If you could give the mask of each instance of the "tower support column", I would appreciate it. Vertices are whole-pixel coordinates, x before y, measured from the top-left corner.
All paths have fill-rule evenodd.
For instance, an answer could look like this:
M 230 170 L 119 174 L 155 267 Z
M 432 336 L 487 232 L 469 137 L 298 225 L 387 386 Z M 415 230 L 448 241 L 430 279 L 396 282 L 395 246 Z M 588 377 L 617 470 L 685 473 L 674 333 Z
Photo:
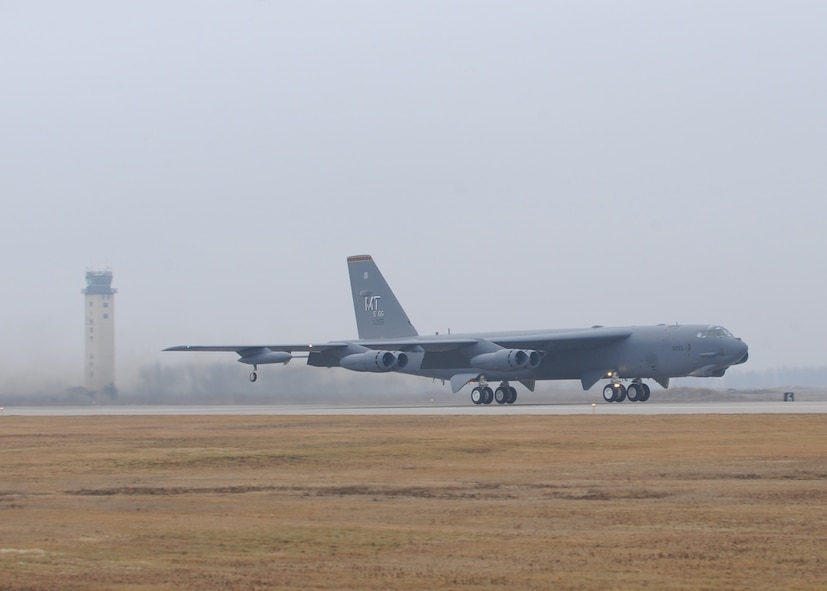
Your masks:
M 110 270 L 99 272 L 87 270 L 86 277 L 87 288 L 83 289 L 85 312 L 84 332 L 85 346 L 85 387 L 89 393 L 106 393 L 112 398 L 116 397 L 115 376 L 115 344 L 114 333 L 115 305 L 114 294 L 118 291 L 110 286 L 114 275 Z

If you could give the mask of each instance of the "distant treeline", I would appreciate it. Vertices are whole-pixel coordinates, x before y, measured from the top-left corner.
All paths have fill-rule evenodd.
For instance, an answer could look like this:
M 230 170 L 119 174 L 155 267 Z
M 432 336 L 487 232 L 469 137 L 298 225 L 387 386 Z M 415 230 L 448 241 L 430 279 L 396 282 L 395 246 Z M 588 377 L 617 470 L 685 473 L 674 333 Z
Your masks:
M 745 388 L 774 388 L 790 386 L 813 387 L 827 387 L 827 366 L 811 367 L 785 367 L 756 371 L 738 368 L 729 370 L 727 374 L 721 381 L 723 387 L 740 389 Z

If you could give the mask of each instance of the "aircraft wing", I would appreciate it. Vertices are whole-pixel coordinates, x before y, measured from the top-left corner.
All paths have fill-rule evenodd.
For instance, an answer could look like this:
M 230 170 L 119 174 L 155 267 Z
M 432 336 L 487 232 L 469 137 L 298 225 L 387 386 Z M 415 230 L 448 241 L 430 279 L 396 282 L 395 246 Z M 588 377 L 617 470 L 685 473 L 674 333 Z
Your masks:
M 286 364 L 293 359 L 293 352 L 322 352 L 347 347 L 347 343 L 339 342 L 328 342 L 330 343 L 309 344 L 247 345 L 223 345 L 215 346 L 185 345 L 169 347 L 163 351 L 229 352 L 236 352 L 239 356 L 239 362 L 255 366 L 262 364 Z M 250 378 L 254 381 L 255 377 Z
M 415 337 L 413 338 L 370 340 L 363 340 L 353 341 L 357 344 L 374 350 L 389 349 L 393 349 L 404 350 L 414 348 L 419 348 L 425 352 L 434 353 L 453 351 L 463 347 L 475 344 L 484 339 L 476 338 L 425 337 Z
M 354 342 L 371 349 L 405 349 L 418 347 L 428 353 L 436 353 L 453 351 L 485 341 L 507 348 L 533 349 L 545 352 L 577 349 L 594 348 L 614 343 L 628 338 L 632 333 L 631 329 L 594 327 L 586 329 L 576 330 L 528 332 L 522 333 L 465 335 L 461 337 L 441 336 L 422 336 L 397 339 L 361 340 Z
M 242 358 L 238 361 L 250 364 L 287 363 L 295 352 L 319 353 L 346 348 L 354 344 L 375 350 L 417 350 L 425 352 L 431 360 L 425 364 L 437 366 L 452 363 L 446 358 L 439 359 L 441 353 L 448 356 L 464 348 L 483 342 L 489 342 L 505 348 L 517 348 L 532 349 L 545 353 L 560 350 L 594 348 L 607 345 L 629 337 L 632 332 L 628 329 L 610 329 L 599 327 L 590 329 L 563 331 L 535 332 L 484 335 L 467 335 L 460 337 L 445 335 L 421 336 L 367 340 L 261 345 L 220 345 L 216 346 L 184 345 L 169 347 L 163 351 L 235 352 Z
M 184 345 L 174 346 L 162 350 L 165 351 L 192 351 L 203 352 L 207 351 L 218 352 L 235 352 L 240 354 L 246 351 L 261 350 L 268 350 L 274 352 L 298 352 L 325 351 L 348 346 L 343 342 L 316 343 L 264 345 L 224 345 L 216 346 Z
M 610 328 L 597 327 L 588 329 L 564 331 L 556 331 L 545 333 L 527 333 L 523 335 L 518 334 L 492 338 L 491 341 L 501 346 L 506 347 L 528 348 L 546 351 L 594 348 L 614 343 L 628 338 L 632 333 L 631 329 L 621 328 Z

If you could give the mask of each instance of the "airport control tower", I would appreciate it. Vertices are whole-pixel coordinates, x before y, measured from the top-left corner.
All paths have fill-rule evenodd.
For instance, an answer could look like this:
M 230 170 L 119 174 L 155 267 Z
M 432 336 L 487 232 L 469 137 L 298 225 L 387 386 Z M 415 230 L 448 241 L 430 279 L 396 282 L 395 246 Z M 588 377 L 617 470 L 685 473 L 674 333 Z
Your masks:
M 87 287 L 81 291 L 85 296 L 85 380 L 86 390 L 93 393 L 105 393 L 114 398 L 116 394 L 115 383 L 114 294 L 118 291 L 110 286 L 114 275 L 110 270 L 99 272 L 87 270 L 86 277 Z

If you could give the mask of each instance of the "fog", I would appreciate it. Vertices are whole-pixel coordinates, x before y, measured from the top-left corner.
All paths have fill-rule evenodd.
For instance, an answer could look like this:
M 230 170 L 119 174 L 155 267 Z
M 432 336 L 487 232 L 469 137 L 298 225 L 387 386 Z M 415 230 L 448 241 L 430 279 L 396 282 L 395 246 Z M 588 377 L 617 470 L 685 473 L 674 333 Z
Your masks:
M 0 250 L 6 273 L 0 297 L 0 392 L 58 391 L 83 384 L 83 273 L 108 267 L 115 273 L 118 388 L 137 392 L 147 371 L 184 372 L 222 362 L 244 380 L 245 371 L 230 354 L 201 361 L 159 351 L 169 345 L 304 342 L 356 337 L 344 258 L 353 254 L 372 253 L 420 333 L 698 322 L 722 324 L 750 344 L 750 361 L 725 377 L 777 376 L 782 368 L 823 368 L 827 289 L 823 268 L 827 146 L 827 38 L 823 35 L 827 6 L 820 2 L 468 2 L 355 2 L 5 3 L 0 7 L 0 69 L 4 101 L 0 139 Z M 355 376 L 360 388 L 376 376 Z

